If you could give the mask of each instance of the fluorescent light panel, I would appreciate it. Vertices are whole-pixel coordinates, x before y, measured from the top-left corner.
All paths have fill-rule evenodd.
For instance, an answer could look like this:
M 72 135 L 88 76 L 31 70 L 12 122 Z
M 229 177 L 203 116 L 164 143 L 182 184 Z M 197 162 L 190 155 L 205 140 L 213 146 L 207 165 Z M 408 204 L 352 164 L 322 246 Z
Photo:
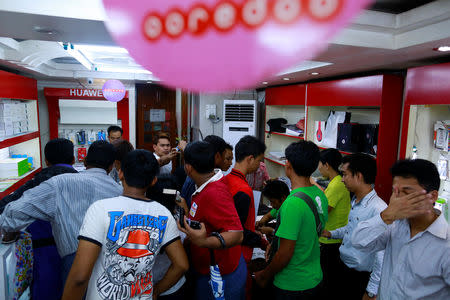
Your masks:
M 150 74 L 152 74 L 153 73 L 149 71 L 144 69 L 132 68 L 120 67 L 112 66 L 96 65 L 95 68 L 97 71 L 104 72 L 112 72 L 131 73 Z
M 300 64 L 296 66 L 290 68 L 277 74 L 277 76 L 281 76 L 285 75 L 299 72 L 322 67 L 334 64 L 332 63 L 327 62 L 311 61 L 305 61 Z
M 103 53 L 121 53 L 128 54 L 128 52 L 125 48 L 114 46 L 109 46 L 89 45 L 84 45 L 78 44 L 77 43 L 76 48 L 82 51 L 105 52 Z

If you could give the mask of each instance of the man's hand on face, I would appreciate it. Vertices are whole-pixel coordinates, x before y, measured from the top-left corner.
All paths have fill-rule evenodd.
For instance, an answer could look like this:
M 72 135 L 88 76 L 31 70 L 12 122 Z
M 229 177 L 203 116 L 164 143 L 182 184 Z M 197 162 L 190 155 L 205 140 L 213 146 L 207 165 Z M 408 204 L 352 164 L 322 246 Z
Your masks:
M 410 218 L 429 213 L 433 212 L 433 202 L 432 197 L 430 193 L 427 194 L 425 190 L 415 192 L 405 195 L 401 196 L 398 188 L 395 188 L 390 199 L 389 206 L 381 213 L 381 217 L 386 224 L 390 224 L 397 220 Z

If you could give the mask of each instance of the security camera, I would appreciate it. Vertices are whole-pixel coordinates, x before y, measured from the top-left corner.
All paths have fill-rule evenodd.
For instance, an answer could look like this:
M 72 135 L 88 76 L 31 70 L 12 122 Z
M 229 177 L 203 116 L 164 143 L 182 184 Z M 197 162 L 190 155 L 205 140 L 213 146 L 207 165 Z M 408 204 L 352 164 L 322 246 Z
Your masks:
M 94 83 L 94 79 L 92 78 L 87 78 L 87 83 L 89 84 L 93 84 Z

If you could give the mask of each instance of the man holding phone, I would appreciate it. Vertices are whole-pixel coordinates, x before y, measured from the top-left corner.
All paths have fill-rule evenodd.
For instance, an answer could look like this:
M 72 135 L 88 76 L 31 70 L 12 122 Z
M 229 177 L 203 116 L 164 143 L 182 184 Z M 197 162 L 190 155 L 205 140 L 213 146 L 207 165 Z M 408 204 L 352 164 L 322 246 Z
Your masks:
M 158 162 L 160 166 L 160 172 L 158 175 L 168 174 L 172 174 L 172 159 L 176 157 L 181 151 L 183 151 L 186 145 L 186 141 L 180 141 L 179 145 L 175 148 L 171 148 L 170 138 L 168 134 L 160 133 L 155 136 L 153 143 L 154 155 Z
M 210 276 L 209 276 L 212 252 L 219 267 L 221 275 L 227 283 L 225 287 L 225 299 L 243 299 L 245 293 L 244 289 L 247 272 L 246 265 L 241 252 L 240 244 L 243 238 L 242 226 L 231 195 L 223 179 L 223 173 L 219 170 L 215 174 L 214 167 L 214 153 L 213 146 L 206 142 L 195 142 L 188 145 L 185 150 L 185 169 L 188 176 L 192 178 L 198 188 L 192 196 L 192 204 L 188 216 L 191 220 L 201 222 L 199 230 L 194 229 L 187 223 L 187 217 L 183 217 L 184 229 L 180 225 L 179 229 L 186 234 L 191 243 L 191 259 L 195 274 L 195 299 L 211 299 L 212 295 L 211 289 L 208 283 Z

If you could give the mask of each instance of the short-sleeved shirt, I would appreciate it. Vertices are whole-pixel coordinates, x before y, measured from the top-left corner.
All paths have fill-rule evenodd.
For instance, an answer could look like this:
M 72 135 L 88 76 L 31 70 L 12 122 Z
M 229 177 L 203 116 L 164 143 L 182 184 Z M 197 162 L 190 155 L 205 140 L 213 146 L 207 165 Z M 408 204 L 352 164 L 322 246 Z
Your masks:
M 271 217 L 273 218 L 277 218 L 279 210 L 275 209 L 272 209 L 270 212 Z
M 348 223 L 348 216 L 351 208 L 350 199 L 350 194 L 342 181 L 342 177 L 338 175 L 331 180 L 328 186 L 325 190 L 325 194 L 327 198 L 329 207 L 330 206 L 334 208 L 328 215 L 328 220 L 325 226 L 325 230 L 331 231 L 344 226 Z M 326 244 L 342 243 L 342 239 L 328 239 L 324 237 L 319 238 L 319 242 Z
M 170 161 L 170 162 L 162 166 L 160 166 L 160 170 L 158 175 L 171 174 L 172 172 L 172 161 Z M 157 160 L 161 157 L 154 152 L 154 155 Z
M 286 239 L 296 241 L 293 256 L 285 268 L 275 275 L 274 281 L 274 285 L 280 289 L 292 291 L 300 291 L 313 288 L 321 282 L 323 276 L 320 263 L 320 252 L 315 219 L 314 215 L 311 209 L 304 200 L 294 196 L 295 193 L 302 192 L 310 196 L 316 205 L 322 224 L 325 224 L 328 216 L 327 211 L 328 203 L 325 195 L 317 186 L 315 186 L 294 189 L 280 207 L 278 216 L 280 223 L 275 236 Z
M 192 196 L 192 202 L 189 214 L 191 219 L 197 221 L 205 223 L 206 229 L 208 236 L 213 232 L 242 231 L 243 229 L 231 195 L 225 182 L 222 174 L 220 170 L 206 185 L 202 185 Z M 238 266 L 241 255 L 241 246 L 239 245 L 230 248 L 213 250 L 216 262 L 219 266 L 222 275 L 228 274 L 234 271 Z M 201 274 L 209 274 L 210 270 L 210 251 L 206 248 L 201 248 L 191 243 L 191 256 L 194 269 Z
M 179 239 L 179 233 L 175 220 L 165 207 L 156 202 L 120 196 L 119 197 L 101 200 L 92 204 L 86 214 L 80 232 L 79 238 L 101 246 L 101 252 L 95 264 L 89 283 L 87 294 L 87 299 L 93 300 L 120 299 L 130 299 L 142 297 L 151 299 L 153 290 L 152 270 L 156 257 L 162 248 Z

